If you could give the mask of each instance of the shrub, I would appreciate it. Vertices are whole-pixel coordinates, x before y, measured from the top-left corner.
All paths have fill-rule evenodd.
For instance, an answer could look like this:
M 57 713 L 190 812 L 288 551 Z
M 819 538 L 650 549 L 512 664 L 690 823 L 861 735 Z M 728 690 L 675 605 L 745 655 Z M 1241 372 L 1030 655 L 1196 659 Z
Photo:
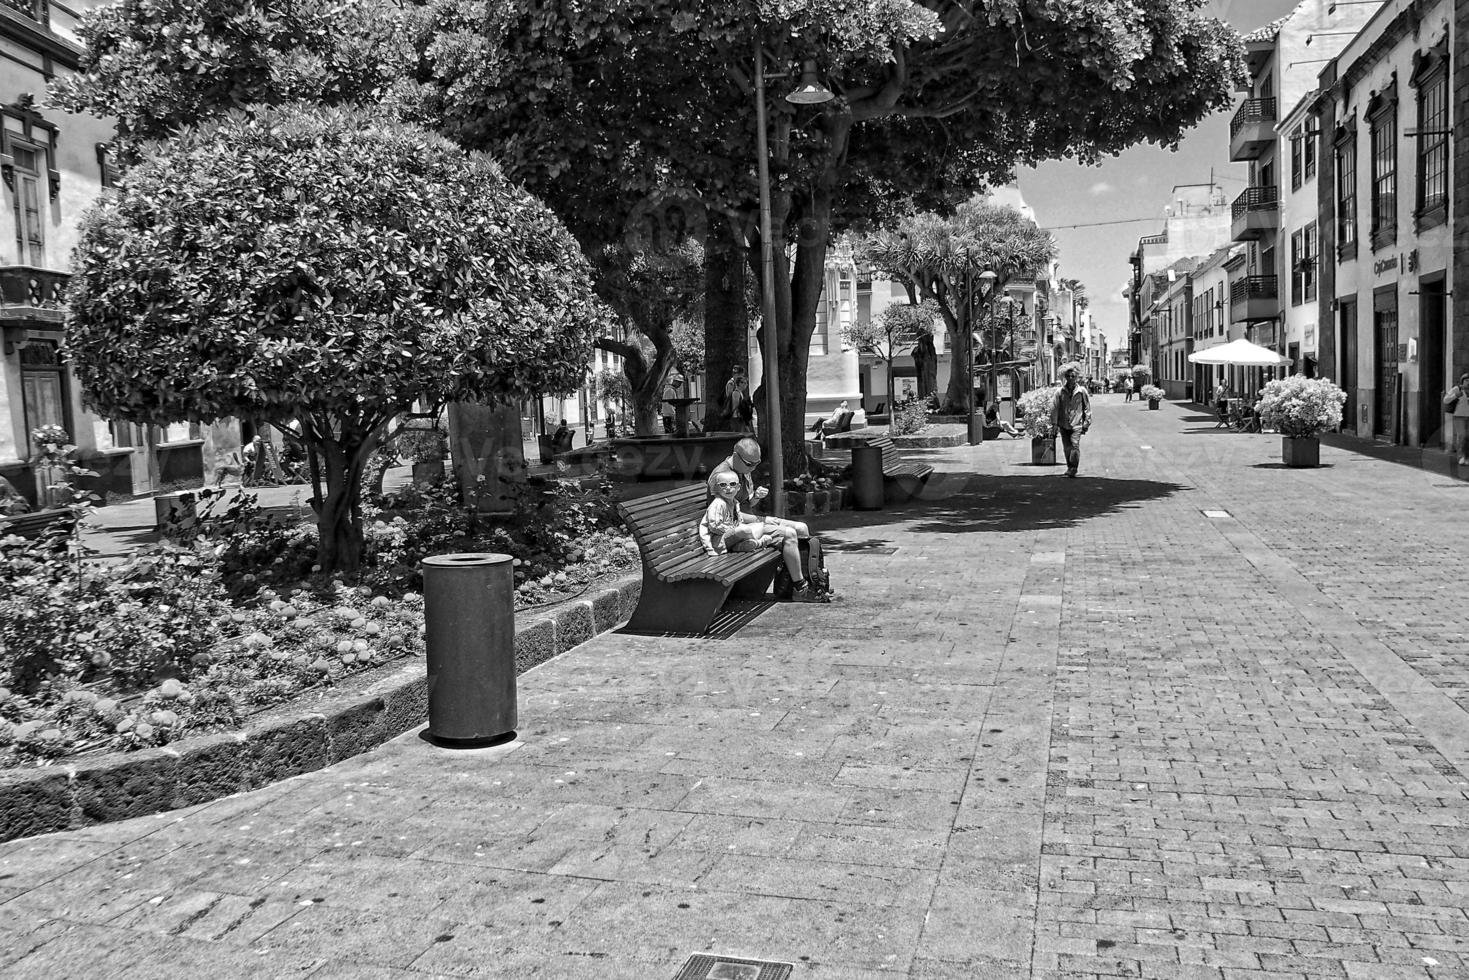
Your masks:
M 1166 397 L 1166 393 L 1162 388 L 1149 384 L 1143 386 L 1140 390 L 1141 397 L 1150 401 L 1159 401 Z
M 1287 378 L 1271 381 L 1263 387 L 1257 409 L 1263 425 L 1290 437 L 1311 437 L 1340 425 L 1346 392 L 1326 378 L 1307 378 L 1301 375 L 1295 375 Z
M 917 400 L 909 400 L 898 404 L 893 411 L 889 429 L 889 434 L 893 436 L 909 435 L 920 431 L 927 425 L 927 414 L 925 402 Z
M 1032 439 L 1045 438 L 1053 438 L 1059 433 L 1055 421 L 1055 400 L 1060 390 L 1059 386 L 1049 386 L 1030 390 L 1021 396 L 1018 405 L 1021 416 L 1021 425 Z

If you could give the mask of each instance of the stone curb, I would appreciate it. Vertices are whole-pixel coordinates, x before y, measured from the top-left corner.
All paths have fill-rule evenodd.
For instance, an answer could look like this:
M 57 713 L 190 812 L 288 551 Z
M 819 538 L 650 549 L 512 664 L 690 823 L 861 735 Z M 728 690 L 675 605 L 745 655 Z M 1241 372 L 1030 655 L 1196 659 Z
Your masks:
M 0 775 L 0 842 L 135 817 L 199 804 L 329 766 L 387 741 L 426 721 L 428 697 L 425 661 L 418 658 L 359 692 L 313 705 L 313 709 L 239 731 L 191 737 L 159 748 L 100 756 L 80 763 L 18 770 Z M 520 674 L 629 619 L 640 595 L 641 578 L 627 578 L 591 596 L 539 615 L 533 612 L 517 614 L 515 641 L 516 674 Z

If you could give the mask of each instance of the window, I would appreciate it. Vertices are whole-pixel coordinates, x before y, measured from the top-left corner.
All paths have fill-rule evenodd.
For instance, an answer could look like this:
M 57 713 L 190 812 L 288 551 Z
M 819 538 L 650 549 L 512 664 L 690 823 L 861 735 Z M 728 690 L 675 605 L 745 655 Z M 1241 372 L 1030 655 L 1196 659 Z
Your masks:
M 1354 256 L 1356 252 L 1356 233 L 1357 225 L 1356 202 L 1356 157 L 1355 128 L 1346 129 L 1335 148 L 1336 178 L 1336 199 L 1337 247 L 1339 259 Z
M 1292 190 L 1299 190 L 1302 184 L 1303 164 L 1304 155 L 1303 150 L 1304 138 L 1301 129 L 1297 128 L 1290 137 L 1291 175 L 1291 182 Z
M 22 265 L 43 266 L 45 262 L 45 234 L 42 210 L 41 173 L 38 161 L 40 155 L 36 148 L 13 142 L 10 147 L 12 199 L 15 219 L 17 262 Z
M 1446 209 L 1449 141 L 1448 98 L 1448 83 L 1447 72 L 1440 62 L 1442 66 L 1418 84 L 1418 164 L 1416 214 L 1421 217 L 1438 209 Z
M 1371 242 L 1374 249 L 1396 242 L 1397 197 L 1396 170 L 1396 99 L 1378 95 L 1372 101 L 1379 104 L 1370 117 L 1371 192 Z
M 1297 230 L 1291 234 L 1290 246 L 1291 280 L 1290 301 L 1292 305 L 1300 305 L 1304 297 L 1304 291 L 1302 279 L 1303 257 L 1303 231 Z
M 1303 161 L 1304 179 L 1308 180 L 1314 178 L 1316 171 L 1317 143 L 1318 133 L 1307 129 L 1303 129 Z
M 1302 275 L 1304 300 L 1309 302 L 1315 299 L 1317 295 L 1319 240 L 1317 223 L 1313 222 L 1305 227 L 1303 237 L 1303 262 Z

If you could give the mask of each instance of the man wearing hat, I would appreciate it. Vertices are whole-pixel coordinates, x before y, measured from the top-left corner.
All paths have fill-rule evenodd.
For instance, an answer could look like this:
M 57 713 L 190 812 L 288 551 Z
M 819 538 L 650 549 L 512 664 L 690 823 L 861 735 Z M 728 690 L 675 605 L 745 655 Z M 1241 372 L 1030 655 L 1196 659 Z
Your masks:
M 1076 478 L 1080 460 L 1080 441 L 1091 425 L 1090 398 L 1085 388 L 1077 383 L 1080 371 L 1079 365 L 1074 362 L 1068 362 L 1059 369 L 1064 383 L 1055 400 L 1055 422 L 1060 432 L 1067 464 L 1066 477 Z

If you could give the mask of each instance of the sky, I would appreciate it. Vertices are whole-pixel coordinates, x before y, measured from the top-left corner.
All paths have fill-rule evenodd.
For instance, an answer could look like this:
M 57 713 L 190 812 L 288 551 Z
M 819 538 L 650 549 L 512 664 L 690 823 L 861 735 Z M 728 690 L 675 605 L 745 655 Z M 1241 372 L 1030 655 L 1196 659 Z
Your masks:
M 1019 190 L 1041 226 L 1052 231 L 1058 244 L 1061 277 L 1079 279 L 1087 286 L 1092 315 L 1113 348 L 1126 341 L 1127 309 L 1120 293 L 1132 274 L 1128 259 L 1140 237 L 1163 230 L 1163 212 L 1175 184 L 1206 183 L 1212 174 L 1231 201 L 1246 186 L 1246 165 L 1228 162 L 1228 129 L 1233 107 L 1209 117 L 1185 136 L 1176 152 L 1141 145 L 1092 167 L 1069 161 L 1055 161 L 1017 172 Z M 1226 21 L 1245 33 L 1291 11 L 1295 0 L 1209 0 L 1203 12 Z

